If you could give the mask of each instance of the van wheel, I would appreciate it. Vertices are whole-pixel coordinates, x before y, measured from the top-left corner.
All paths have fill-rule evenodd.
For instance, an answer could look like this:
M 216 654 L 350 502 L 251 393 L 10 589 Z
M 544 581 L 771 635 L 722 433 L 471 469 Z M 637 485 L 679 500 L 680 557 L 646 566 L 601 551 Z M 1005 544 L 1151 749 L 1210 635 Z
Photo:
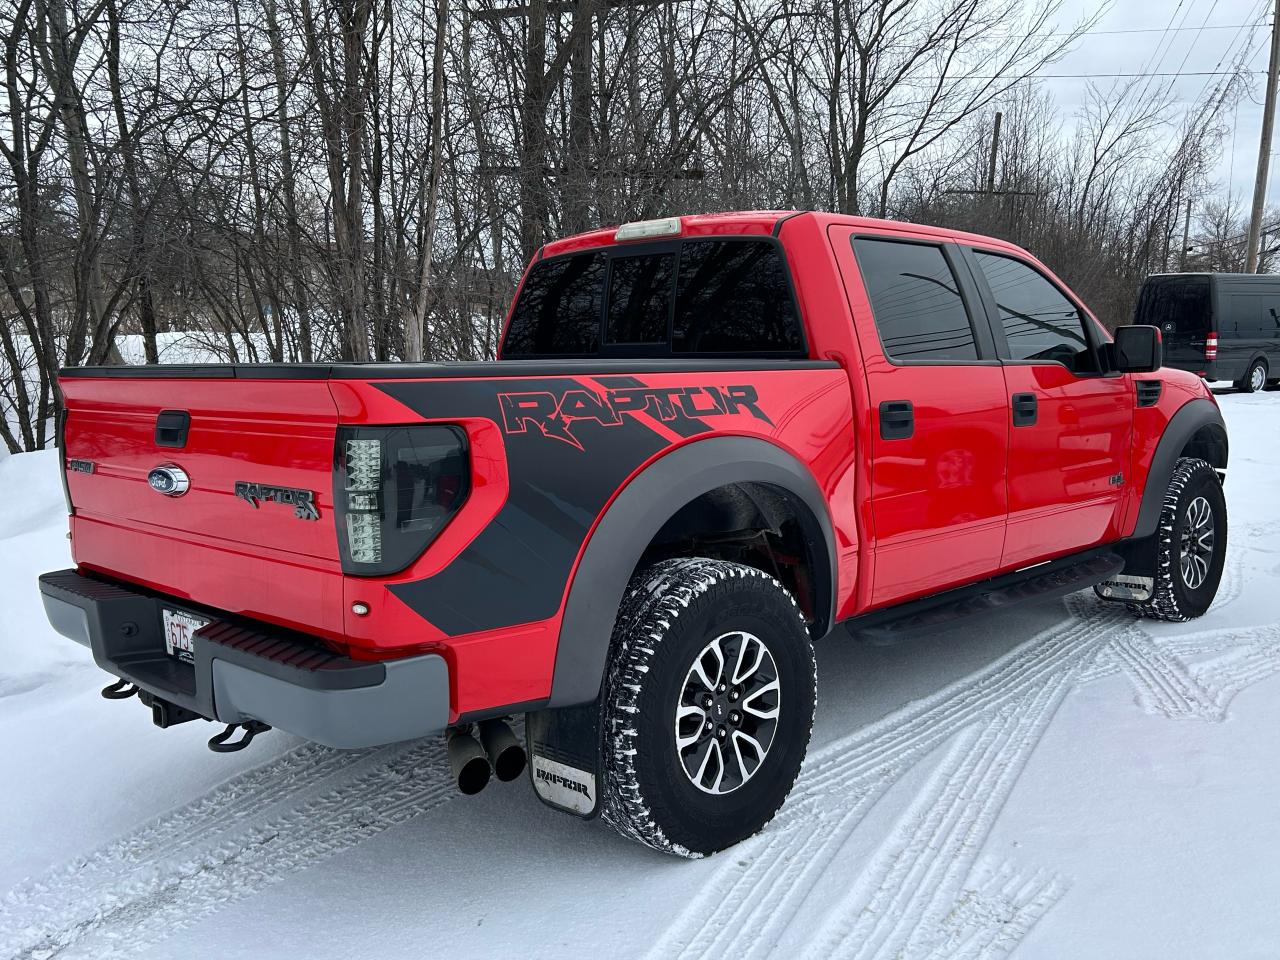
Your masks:
M 816 665 L 808 630 L 793 597 L 774 577 L 742 564 L 703 558 L 684 558 L 661 562 L 638 573 L 629 585 L 614 632 L 604 700 L 605 773 L 603 817 L 623 835 L 661 851 L 694 858 L 720 851 L 760 831 L 780 808 L 797 778 L 811 734 L 816 696 Z
M 1267 366 L 1265 361 L 1257 358 L 1249 367 L 1244 377 L 1236 385 L 1241 392 L 1250 393 L 1261 391 L 1267 383 Z
M 1152 599 L 1133 606 L 1142 616 L 1169 621 L 1183 621 L 1199 617 L 1207 611 L 1217 592 L 1223 569 L 1227 544 L 1227 513 L 1224 495 L 1216 472 L 1210 464 L 1198 458 L 1179 458 L 1166 493 L 1156 535 L 1157 544 L 1156 573 Z

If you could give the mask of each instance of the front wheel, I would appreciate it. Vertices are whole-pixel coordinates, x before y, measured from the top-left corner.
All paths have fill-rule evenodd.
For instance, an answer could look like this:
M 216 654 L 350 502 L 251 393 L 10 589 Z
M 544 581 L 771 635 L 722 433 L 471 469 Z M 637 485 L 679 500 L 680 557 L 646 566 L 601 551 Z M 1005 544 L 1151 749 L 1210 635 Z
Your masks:
M 665 852 L 694 857 L 717 852 L 758 832 L 782 805 L 798 775 L 810 738 L 816 697 L 816 666 L 808 631 L 793 597 L 776 579 L 752 567 L 714 559 L 685 558 L 661 562 L 637 574 L 630 585 L 615 628 L 604 703 L 605 769 L 603 817 L 625 836 Z
M 1215 470 L 1208 462 L 1197 458 L 1180 458 L 1177 463 L 1167 490 L 1156 534 L 1156 573 L 1152 598 L 1135 606 L 1143 616 L 1170 621 L 1183 621 L 1199 617 L 1207 611 L 1216 595 L 1222 574 L 1227 544 L 1227 511 L 1222 487 Z

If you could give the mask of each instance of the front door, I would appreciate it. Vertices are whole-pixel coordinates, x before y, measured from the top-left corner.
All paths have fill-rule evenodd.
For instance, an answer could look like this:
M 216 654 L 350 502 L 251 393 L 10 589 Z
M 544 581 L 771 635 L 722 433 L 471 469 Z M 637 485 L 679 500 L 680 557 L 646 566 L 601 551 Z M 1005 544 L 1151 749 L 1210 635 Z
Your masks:
M 869 235 L 833 226 L 831 236 L 853 315 L 871 401 L 871 508 L 875 558 L 871 606 L 879 606 L 935 592 L 991 575 L 1000 562 L 1006 514 L 1005 465 L 1008 436 L 1006 387 L 975 287 L 966 272 L 957 247 L 922 237 Z
M 1129 477 L 1133 405 L 1131 378 L 1105 371 L 1097 345 L 1102 334 L 1091 334 L 1087 325 L 1095 323 L 1058 286 L 1031 264 L 1006 254 L 976 250 L 970 253 L 974 271 L 986 291 L 1009 400 L 1008 523 L 1001 566 L 1010 570 L 1117 538 L 1121 496 Z

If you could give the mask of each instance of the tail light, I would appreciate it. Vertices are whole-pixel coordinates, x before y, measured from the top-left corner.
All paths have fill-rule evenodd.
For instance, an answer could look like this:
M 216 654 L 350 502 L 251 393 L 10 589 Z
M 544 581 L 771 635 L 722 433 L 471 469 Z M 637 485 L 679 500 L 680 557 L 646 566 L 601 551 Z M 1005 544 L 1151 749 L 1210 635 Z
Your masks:
M 389 575 L 403 570 L 416 560 L 464 503 L 469 492 L 470 471 L 465 433 L 457 427 L 438 425 L 339 428 L 336 447 L 335 500 L 343 569 L 348 574 L 367 576 Z
M 1206 339 L 1204 356 L 1206 360 L 1216 360 L 1218 348 L 1218 336 L 1216 332 L 1209 332 Z

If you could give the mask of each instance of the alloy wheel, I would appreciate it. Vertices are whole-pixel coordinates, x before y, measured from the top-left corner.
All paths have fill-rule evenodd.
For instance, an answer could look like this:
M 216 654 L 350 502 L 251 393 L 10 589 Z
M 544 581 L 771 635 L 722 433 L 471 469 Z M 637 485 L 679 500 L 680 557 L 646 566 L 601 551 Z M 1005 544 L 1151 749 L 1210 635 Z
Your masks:
M 1186 587 L 1193 590 L 1199 588 L 1207 577 L 1213 557 L 1215 542 L 1215 532 L 1211 507 L 1206 498 L 1202 496 L 1192 500 L 1188 506 L 1180 544 L 1180 565 L 1182 577 Z
M 735 631 L 716 637 L 701 650 L 687 673 L 675 714 L 675 745 L 687 778 L 701 791 L 712 794 L 728 794 L 743 786 L 761 768 L 777 730 L 780 707 L 780 688 L 777 665 L 763 640 L 746 631 Z

